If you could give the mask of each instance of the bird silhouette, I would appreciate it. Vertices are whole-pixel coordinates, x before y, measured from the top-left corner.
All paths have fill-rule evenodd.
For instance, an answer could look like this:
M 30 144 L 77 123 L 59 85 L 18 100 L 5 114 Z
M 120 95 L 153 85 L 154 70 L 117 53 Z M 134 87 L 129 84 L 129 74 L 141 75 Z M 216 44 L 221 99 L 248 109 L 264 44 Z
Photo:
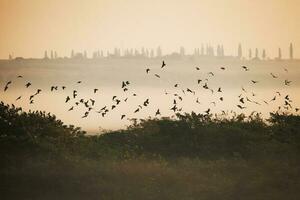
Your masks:
M 94 90 L 94 92 L 95 94 L 98 90 L 96 87 Z
M 77 96 L 77 91 L 75 90 L 73 90 L 73 98 L 75 99 Z
M 219 69 L 224 70 L 225 70 L 225 67 L 222 67 Z
M 178 87 L 179 84 L 175 84 L 174 87 Z
M 217 92 L 222 92 L 221 87 L 219 87 Z
M 17 76 L 17 78 L 24 78 L 22 77 L 24 76 L 21 75 Z
M 72 111 L 74 109 L 73 105 L 68 111 Z
M 286 80 L 285 79 L 284 84 L 287 86 L 289 86 L 292 81 Z
M 123 114 L 122 116 L 121 114 L 121 120 L 127 116 Z
M 209 72 L 208 75 L 214 76 L 214 73 L 213 72 Z
M 272 73 L 270 73 L 273 78 L 278 78 L 278 76 L 277 76 Z
M 70 97 L 68 96 L 67 95 L 65 102 L 66 104 L 69 100 L 70 102 Z
M 158 78 L 160 78 L 160 75 L 156 74 L 154 75 Z
M 196 70 L 199 71 L 201 69 L 198 67 L 196 67 Z
M 8 88 L 8 87 L 12 82 L 13 81 L 8 81 L 5 86 L 4 91 L 5 92 Z
M 146 70 L 147 75 L 150 71 L 150 69 L 148 67 Z
M 258 81 L 252 80 L 250 81 L 254 84 L 258 83 Z
M 161 115 L 160 110 L 158 109 L 155 114 L 155 116 L 160 115 Z
M 242 67 L 245 71 L 249 71 L 249 68 L 245 67 L 247 66 L 242 66 Z
M 62 89 L 65 90 L 66 88 L 66 86 L 62 86 Z
M 162 61 L 161 69 L 162 67 L 163 69 L 166 65 L 164 61 Z
M 245 109 L 246 107 L 239 105 L 236 106 L 241 109 Z
M 30 85 L 31 87 L 31 83 L 29 82 L 25 85 L 26 87 L 27 89 Z
M 19 96 L 16 100 L 16 101 L 20 100 L 22 96 Z

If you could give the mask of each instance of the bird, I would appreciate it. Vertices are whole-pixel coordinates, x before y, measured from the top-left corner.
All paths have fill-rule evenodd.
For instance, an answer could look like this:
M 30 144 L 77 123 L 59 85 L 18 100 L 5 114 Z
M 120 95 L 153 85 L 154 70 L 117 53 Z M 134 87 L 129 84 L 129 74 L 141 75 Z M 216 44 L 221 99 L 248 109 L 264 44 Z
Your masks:
M 278 78 L 278 76 L 277 76 L 272 73 L 270 73 L 273 78 Z
M 214 76 L 214 73 L 213 72 L 209 72 L 208 75 Z
M 223 97 L 218 98 L 221 100 L 219 101 L 223 101 L 224 100 Z
M 13 81 L 8 81 L 10 82 L 7 82 L 5 87 L 4 90 L 5 92 L 8 88 L 8 87 L 12 82 Z
M 16 100 L 16 101 L 20 100 L 22 96 L 19 96 Z
M 237 107 L 241 109 L 245 109 L 247 107 L 240 106 L 242 105 L 237 105 Z
M 82 81 L 77 81 L 77 85 L 78 84 L 82 83 Z
M 65 90 L 66 88 L 66 86 L 62 86 L 62 89 Z
M 174 87 L 178 87 L 179 84 L 175 84 Z
M 126 87 L 126 84 L 123 80 L 122 83 L 122 88 Z
M 209 108 L 205 111 L 204 111 L 208 116 L 210 112 L 210 108 Z
M 195 95 L 195 91 L 190 90 L 192 89 L 187 88 L 187 92 L 189 92 Z
M 222 92 L 221 87 L 219 87 L 217 92 Z
M 169 110 L 173 110 L 175 113 L 177 109 L 177 106 L 175 105 Z
M 161 77 L 157 74 L 154 75 L 158 78 L 159 78 Z
M 258 83 L 258 81 L 252 80 L 250 81 L 254 84 Z
M 34 100 L 30 100 L 30 104 L 33 104 L 34 102 Z
M 162 65 L 161 68 L 165 67 L 166 65 L 164 61 L 162 61 Z
M 240 98 L 240 100 L 239 101 L 244 104 L 244 98 Z
M 30 85 L 31 87 L 31 83 L 29 82 L 25 85 L 26 87 L 27 89 Z
M 196 70 L 199 71 L 201 69 L 198 67 L 196 67 Z
M 146 70 L 147 75 L 150 71 L 150 69 L 148 67 Z
M 95 94 L 98 90 L 96 87 L 94 90 L 94 92 Z
M 72 111 L 74 109 L 73 105 L 68 111 Z
M 224 70 L 225 70 L 225 67 L 222 67 L 219 69 Z
M 200 79 L 199 79 L 198 78 L 197 82 L 199 85 L 202 80 Z
M 122 116 L 121 114 L 121 120 L 125 117 L 127 116 L 123 114 Z
M 77 94 L 77 91 L 75 90 L 73 90 L 73 98 L 76 98 Z
M 24 76 L 21 75 L 17 76 L 17 78 L 24 78 L 22 77 Z
M 135 113 L 139 112 L 140 109 L 138 108 L 133 112 Z
M 284 81 L 286 82 L 284 82 L 286 86 L 289 86 L 292 81 L 286 80 Z
M 65 103 L 67 103 L 70 99 L 69 95 L 68 97 L 67 95 Z
M 161 115 L 160 110 L 158 109 L 155 114 L 155 116 L 160 115 Z
M 95 100 L 91 99 L 90 100 L 92 104 L 93 107 L 95 103 Z
M 143 104 L 145 106 L 147 106 L 149 103 L 149 99 L 146 99 Z
M 245 67 L 247 66 L 242 66 L 242 67 L 245 71 L 249 71 L 249 68 Z

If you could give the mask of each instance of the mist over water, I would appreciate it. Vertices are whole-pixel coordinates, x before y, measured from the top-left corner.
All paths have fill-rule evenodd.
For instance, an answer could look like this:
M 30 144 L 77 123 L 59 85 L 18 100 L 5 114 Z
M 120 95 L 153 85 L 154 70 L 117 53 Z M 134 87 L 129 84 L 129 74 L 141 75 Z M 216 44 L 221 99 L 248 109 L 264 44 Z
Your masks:
M 126 118 L 138 118 L 155 117 L 156 110 L 160 109 L 161 117 L 175 115 L 170 109 L 173 105 L 173 100 L 176 99 L 177 107 L 182 109 L 181 113 L 194 111 L 201 114 L 210 107 L 212 113 L 219 113 L 223 110 L 249 114 L 253 111 L 261 112 L 264 116 L 284 105 L 284 96 L 289 95 L 294 107 L 300 107 L 300 79 L 300 64 L 299 60 L 289 61 L 247 61 L 220 59 L 207 60 L 189 59 L 165 59 L 167 66 L 161 69 L 161 63 L 163 59 L 103 59 L 95 61 L 91 60 L 85 61 L 45 61 L 41 60 L 13 61 L 0 61 L 0 101 L 22 107 L 25 111 L 32 110 L 44 110 L 53 114 L 66 123 L 81 127 L 91 133 L 99 132 L 99 129 L 117 129 L 126 127 L 131 122 Z M 82 98 L 86 100 L 91 99 L 96 100 L 95 105 L 87 118 L 81 118 L 87 110 L 82 103 L 75 107 L 75 103 Z M 243 105 L 239 101 L 239 94 L 261 104 L 247 102 Z M 34 104 L 29 104 L 29 96 L 35 93 L 37 89 L 42 89 L 41 93 L 34 97 Z M 133 112 L 149 97 L 149 105 L 141 109 L 137 114 Z M 122 102 L 112 111 L 111 106 L 116 104 L 111 100 L 114 95 Z M 97 111 L 106 105 L 110 111 L 103 117 Z M 129 81 L 128 91 L 124 92 L 122 88 L 122 81 Z M 7 91 L 2 90 L 10 79 L 12 83 Z M 205 82 L 214 92 L 202 88 Z M 51 86 L 59 86 L 57 91 L 50 92 Z M 72 96 L 73 90 L 79 91 L 75 100 Z M 285 79 L 292 81 L 289 87 L 284 84 Z M 246 72 L 240 67 L 246 65 L 250 70 Z M 71 101 L 65 104 L 66 96 L 71 96 Z M 242 110 L 237 107 L 239 103 L 247 108 Z M 195 91 L 195 95 L 186 91 L 188 88 Z M 27 82 L 33 83 L 29 88 L 24 87 Z M 183 101 L 179 100 L 174 94 L 181 96 Z M 151 68 L 149 74 L 145 73 L 147 68 Z M 276 95 L 276 100 L 272 102 L 269 101 Z M 98 92 L 94 94 L 94 88 L 99 88 Z M 271 72 L 279 78 L 272 78 Z M 216 92 L 220 86 L 223 92 Z M 125 119 L 120 119 L 122 114 L 126 115 Z M 153 74 L 159 74 L 161 78 L 157 78 Z M 73 112 L 67 110 L 74 106 Z M 201 84 L 197 84 L 198 79 L 202 80 Z M 251 80 L 259 81 L 254 85 Z M 66 86 L 66 90 L 62 90 L 61 86 Z M 208 72 L 213 72 L 214 76 L 209 75 Z M 22 95 L 19 101 L 14 100 Z M 16 78 L 21 74 L 24 78 Z M 220 97 L 224 97 L 224 101 L 220 101 Z M 178 89 L 173 86 L 179 84 Z M 241 91 L 243 86 L 246 92 Z M 263 101 L 269 102 L 267 106 Z M 226 70 L 220 70 L 223 66 Z M 77 81 L 83 81 L 79 85 Z M 281 96 L 275 93 L 279 91 Z M 196 103 L 197 97 L 200 103 Z M 196 70 L 197 66 L 201 70 Z M 184 94 L 181 89 L 185 90 Z M 127 102 L 123 101 L 128 98 Z

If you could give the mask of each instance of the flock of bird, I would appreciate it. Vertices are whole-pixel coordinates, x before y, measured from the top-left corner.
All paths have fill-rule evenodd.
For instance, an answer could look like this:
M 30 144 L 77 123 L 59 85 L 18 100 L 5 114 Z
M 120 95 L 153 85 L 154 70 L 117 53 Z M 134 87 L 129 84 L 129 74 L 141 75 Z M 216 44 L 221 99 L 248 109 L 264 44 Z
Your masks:
M 65 96 L 65 103 L 69 106 L 67 110 L 70 112 L 74 110 L 76 106 L 82 105 L 86 110 L 81 117 L 86 119 L 92 111 L 97 113 L 104 117 L 118 107 L 121 103 L 126 103 L 131 96 L 137 96 L 137 93 L 131 93 L 125 99 L 117 96 L 112 96 L 111 100 L 113 104 L 104 106 L 100 109 L 96 109 L 95 105 L 97 100 L 90 98 L 87 99 L 78 97 L 78 90 L 72 89 L 72 94 Z M 247 103 L 250 103 L 258 105 L 267 105 L 282 97 L 283 101 L 283 105 L 278 107 L 278 110 L 294 110 L 298 112 L 300 108 L 293 108 L 292 103 L 292 98 L 288 95 L 282 95 L 279 91 L 275 91 L 273 99 L 257 101 L 251 98 L 257 95 L 253 92 L 249 92 L 243 87 L 241 87 L 241 92 L 238 96 L 238 101 L 237 108 L 242 110 L 247 108 Z M 200 104 L 200 101 L 196 91 L 189 88 L 183 87 L 178 83 L 173 83 L 171 87 L 177 88 L 180 92 L 172 93 L 165 91 L 165 95 L 172 95 L 172 104 L 169 109 L 175 113 L 183 111 L 183 107 L 178 107 L 179 102 L 183 101 L 185 94 L 190 93 L 195 99 L 195 103 Z M 224 100 L 222 87 L 212 88 L 209 83 L 209 79 L 215 76 L 215 72 L 207 72 L 207 78 L 203 79 L 197 79 L 195 84 L 199 87 L 209 91 L 213 94 L 218 93 L 218 101 L 224 102 Z M 147 98 L 133 110 L 133 113 L 137 113 L 150 104 L 150 99 Z M 131 83 L 127 80 L 121 82 L 121 86 L 120 86 L 124 93 L 129 92 Z M 36 97 L 42 93 L 42 89 L 37 89 L 36 92 L 29 96 L 29 104 L 34 104 Z M 153 76 L 161 80 L 161 75 L 158 73 L 152 73 L 152 69 L 146 67 L 145 72 L 145 76 Z M 59 90 L 64 90 L 68 87 L 64 86 L 53 85 L 49 87 L 51 93 Z M 14 81 L 8 81 L 4 87 L 4 93 L 10 88 Z M 167 66 L 166 62 L 162 61 L 160 68 L 162 72 Z M 286 79 L 282 82 L 286 86 L 290 86 L 292 81 Z M 245 66 L 241 66 L 241 71 L 247 72 L 251 69 Z M 27 82 L 24 86 L 27 88 L 32 87 L 32 82 Z M 276 79 L 280 76 L 270 73 L 270 78 Z M 207 115 L 211 114 L 211 108 L 209 108 L 203 112 Z M 158 108 L 155 113 L 155 117 L 161 115 L 160 109 Z M 259 84 L 259 81 L 255 80 L 251 80 L 250 84 Z M 123 120 L 126 116 L 126 114 L 121 114 L 119 119 Z M 95 94 L 99 92 L 99 88 L 94 88 L 93 93 Z M 219 102 L 213 101 L 209 103 L 214 106 Z M 224 67 L 220 67 L 219 70 L 223 71 L 228 70 Z M 201 71 L 200 67 L 195 67 L 195 71 Z M 18 96 L 15 101 L 19 101 L 22 97 L 22 96 Z M 19 75 L 16 79 L 23 79 L 23 76 Z M 285 67 L 283 70 L 287 73 L 289 72 Z M 77 81 L 77 84 L 82 84 L 82 81 Z M 72 101 L 75 104 L 69 105 Z M 225 114 L 224 109 L 221 113 Z

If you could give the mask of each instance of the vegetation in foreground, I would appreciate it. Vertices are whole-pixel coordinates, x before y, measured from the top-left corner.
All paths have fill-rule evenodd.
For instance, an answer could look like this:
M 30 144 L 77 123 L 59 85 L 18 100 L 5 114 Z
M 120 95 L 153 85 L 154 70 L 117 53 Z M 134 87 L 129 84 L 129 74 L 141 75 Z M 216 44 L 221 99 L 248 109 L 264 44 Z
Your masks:
M 164 118 L 133 121 L 132 125 L 125 130 L 111 131 L 101 135 L 89 136 L 79 128 L 65 125 L 53 115 L 42 112 L 35 112 L 25 113 L 19 108 L 14 108 L 1 102 L 0 107 L 0 199 L 300 199 L 300 161 L 299 157 L 300 149 L 300 116 L 282 113 L 271 113 L 269 120 L 264 120 L 258 115 L 245 116 L 239 115 L 232 117 L 222 115 L 218 116 L 204 115 L 194 113 L 182 115 L 177 115 L 177 119 Z

